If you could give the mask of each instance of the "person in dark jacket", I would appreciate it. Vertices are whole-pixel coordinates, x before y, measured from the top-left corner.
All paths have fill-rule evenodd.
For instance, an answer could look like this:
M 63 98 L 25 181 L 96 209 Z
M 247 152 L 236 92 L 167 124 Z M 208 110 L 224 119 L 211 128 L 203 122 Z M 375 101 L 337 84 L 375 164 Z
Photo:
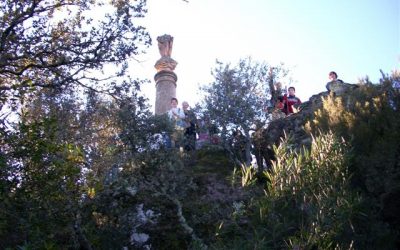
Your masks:
M 187 125 L 185 129 L 184 136 L 184 150 L 187 151 L 195 150 L 196 144 L 196 126 L 197 120 L 196 116 L 193 111 L 189 109 L 189 104 L 185 100 L 182 104 L 182 106 L 185 116 L 185 121 Z

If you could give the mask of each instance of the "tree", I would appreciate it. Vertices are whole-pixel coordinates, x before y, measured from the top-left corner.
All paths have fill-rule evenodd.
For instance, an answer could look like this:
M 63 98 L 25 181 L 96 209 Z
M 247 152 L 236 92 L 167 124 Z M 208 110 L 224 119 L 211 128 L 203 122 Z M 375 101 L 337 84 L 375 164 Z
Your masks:
M 0 247 L 5 248 L 25 244 L 29 248 L 43 248 L 47 244 L 77 248 L 77 239 L 74 227 L 79 210 L 79 203 L 82 197 L 83 185 L 81 172 L 84 162 L 84 157 L 81 146 L 60 136 L 57 118 L 50 115 L 50 117 L 27 122 L 23 117 L 18 131 L 9 133 L 7 137 L 3 137 L 2 155 L 3 160 L 0 166 L 0 196 L 3 202 L 1 206 L 0 218 L 2 222 L 0 226 Z
M 111 99 L 92 90 L 88 91 L 84 107 L 78 106 L 77 96 L 66 91 L 61 96 L 57 89 L 40 89 L 30 102 L 22 107 L 19 121 L 14 130 L 0 135 L 0 199 L 6 201 L 0 205 L 0 248 L 14 247 L 41 248 L 48 246 L 90 249 L 90 245 L 96 246 L 97 237 L 105 239 L 100 244 L 117 244 L 108 240 L 109 235 L 103 230 L 105 226 L 98 228 L 94 226 L 93 231 L 87 232 L 86 227 L 90 225 L 103 206 L 96 197 L 105 197 L 114 201 L 114 191 L 118 192 L 123 183 L 143 183 L 144 177 L 138 175 L 139 169 L 157 162 L 164 162 L 164 155 L 152 149 L 150 142 L 154 133 L 160 132 L 167 119 L 151 116 L 145 100 L 133 83 L 120 86 L 117 99 Z M 134 225 L 126 218 L 125 211 L 113 210 L 112 215 L 124 222 L 126 226 L 122 228 L 107 223 L 114 235 L 119 234 L 124 240 L 120 244 L 130 242 L 126 236 Z M 130 203 L 128 213 L 135 209 L 136 203 Z M 43 220 L 46 214 L 52 215 L 51 219 Z
M 51 248 L 66 247 L 88 249 L 85 233 L 80 226 L 82 207 L 87 197 L 93 195 L 93 185 L 102 184 L 113 167 L 124 165 L 132 148 L 142 148 L 151 131 L 142 129 L 150 115 L 145 99 L 139 95 L 141 81 L 124 78 L 130 60 L 152 42 L 145 29 L 134 21 L 146 14 L 145 0 L 134 1 L 124 0 L 107 1 L 57 0 L 34 0 L 22 1 L 4 0 L 0 4 L 0 196 L 4 202 L 0 207 L 0 248 L 14 247 Z M 123 141 L 126 119 L 136 118 L 128 124 L 135 127 L 135 132 L 140 131 L 139 139 L 128 146 Z M 9 113 L 19 114 L 10 119 Z M 128 113 L 129 117 L 121 116 Z
M 128 0 L 107 1 L 95 0 L 91 1 L 81 0 L 35 0 L 21 1 L 5 0 L 0 3 L 0 92 L 2 105 L 13 98 L 19 99 L 22 103 L 26 92 L 40 88 L 65 88 L 73 86 L 82 86 L 100 91 L 109 92 L 104 88 L 99 87 L 102 82 L 109 84 L 111 78 L 124 75 L 128 67 L 128 60 L 141 52 L 139 45 L 148 46 L 152 42 L 145 28 L 133 22 L 138 18 L 143 17 L 146 12 L 144 0 L 132 2 Z M 107 75 L 102 74 L 107 70 Z M 106 67 L 110 64 L 114 67 Z
M 244 162 L 249 165 L 251 161 L 251 153 L 250 155 L 251 143 L 250 132 L 256 121 L 265 121 L 263 110 L 270 90 L 269 83 L 269 78 L 278 76 L 269 73 L 271 68 L 265 63 L 254 62 L 249 58 L 240 60 L 237 66 L 233 67 L 229 64 L 224 65 L 222 62 L 217 61 L 217 65 L 212 73 L 216 80 L 209 86 L 205 86 L 201 89 L 205 92 L 205 96 L 203 104 L 205 112 L 210 118 L 213 123 L 221 129 L 221 135 L 225 145 L 228 146 L 229 130 L 240 130 L 244 137 L 245 158 Z

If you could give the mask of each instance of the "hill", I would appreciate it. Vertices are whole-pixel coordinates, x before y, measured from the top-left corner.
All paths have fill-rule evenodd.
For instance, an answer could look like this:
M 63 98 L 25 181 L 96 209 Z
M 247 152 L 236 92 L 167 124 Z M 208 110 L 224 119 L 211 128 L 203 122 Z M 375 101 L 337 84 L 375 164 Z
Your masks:
M 256 132 L 254 138 L 255 151 L 261 151 L 269 168 L 263 171 L 241 165 L 232 158 L 232 152 L 219 145 L 209 145 L 189 154 L 165 148 L 147 148 L 136 155 L 119 149 L 122 153 L 116 156 L 118 149 L 113 143 L 99 160 L 109 157 L 111 163 L 122 156 L 126 157 L 123 165 L 113 165 L 105 181 L 89 174 L 83 186 L 75 162 L 81 163 L 83 158 L 78 147 L 60 147 L 52 138 L 51 121 L 24 128 L 32 140 L 16 139 L 15 148 L 29 152 L 34 156 L 32 161 L 27 161 L 26 177 L 20 186 L 8 191 L 16 180 L 3 178 L 1 193 L 3 201 L 0 212 L 0 246 L 39 249 L 70 248 L 75 249 L 305 249 L 397 249 L 399 245 L 400 157 L 400 93 L 392 84 L 398 78 L 386 78 L 379 84 L 341 85 L 332 87 L 329 91 L 313 96 L 299 107 L 300 112 L 271 122 Z M 2 177 L 7 175 L 6 161 L 1 161 Z M 40 132 L 44 125 L 48 134 Z

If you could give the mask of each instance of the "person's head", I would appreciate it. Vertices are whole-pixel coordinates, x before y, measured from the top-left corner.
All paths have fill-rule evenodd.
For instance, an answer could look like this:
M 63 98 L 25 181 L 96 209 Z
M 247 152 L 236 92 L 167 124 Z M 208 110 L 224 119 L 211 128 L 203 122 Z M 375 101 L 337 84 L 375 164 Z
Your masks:
M 289 87 L 288 89 L 289 95 L 294 96 L 295 94 L 295 88 L 293 87 Z
M 171 102 L 171 107 L 174 108 L 176 108 L 178 104 L 178 102 L 177 98 L 173 97 L 172 99 L 171 97 L 171 101 L 170 104 Z
M 187 101 L 183 101 L 182 103 L 182 107 L 185 111 L 186 110 L 189 108 L 189 105 Z
M 338 76 L 337 76 L 336 72 L 332 71 L 329 73 L 329 79 L 332 81 L 336 80 Z

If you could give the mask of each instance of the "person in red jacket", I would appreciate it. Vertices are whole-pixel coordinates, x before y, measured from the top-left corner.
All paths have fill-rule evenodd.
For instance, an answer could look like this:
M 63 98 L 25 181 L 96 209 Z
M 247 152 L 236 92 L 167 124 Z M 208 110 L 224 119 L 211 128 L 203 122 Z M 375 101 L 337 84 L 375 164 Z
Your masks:
M 293 87 L 289 87 L 288 89 L 289 95 L 285 94 L 284 97 L 284 108 L 283 110 L 286 115 L 288 115 L 294 113 L 293 105 L 297 104 L 301 104 L 301 100 L 297 97 L 295 95 L 295 88 Z

